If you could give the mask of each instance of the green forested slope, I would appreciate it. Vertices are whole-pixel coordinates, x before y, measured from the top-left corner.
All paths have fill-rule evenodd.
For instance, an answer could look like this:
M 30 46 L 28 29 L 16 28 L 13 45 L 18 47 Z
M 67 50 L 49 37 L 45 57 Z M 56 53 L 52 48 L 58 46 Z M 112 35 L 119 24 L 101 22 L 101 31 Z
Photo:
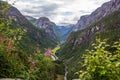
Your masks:
M 91 44 L 95 42 L 96 37 L 101 39 L 101 40 L 105 39 L 109 40 L 107 42 L 108 44 L 112 44 L 114 42 L 119 40 L 120 38 L 120 8 L 119 10 L 114 12 L 100 20 L 92 24 L 86 28 L 86 29 L 75 32 L 72 32 L 67 41 L 63 46 L 62 44 L 62 47 L 57 54 L 61 59 L 65 61 L 68 66 L 68 72 L 69 70 L 68 79 L 76 78 L 74 77 L 78 75 L 74 75 L 74 73 L 78 70 L 80 66 L 79 65 L 79 61 L 81 61 L 81 57 L 84 52 L 85 54 L 85 50 L 87 49 L 91 49 Z
M 56 78 L 55 69 L 55 64 L 51 58 L 49 57 L 44 56 L 44 52 L 43 54 L 44 48 L 53 47 L 56 45 L 56 42 L 47 37 L 47 36 L 44 30 L 36 28 L 26 19 L 21 15 L 17 9 L 7 4 L 6 2 L 0 1 L 0 78 L 20 78 L 24 80 L 51 80 Z
M 57 41 L 54 41 L 50 38 L 49 37 L 45 31 L 43 30 L 45 29 L 41 29 L 36 27 L 25 18 L 16 8 L 11 6 L 4 2 L 0 1 L 1 11 L 0 16 L 1 14 L 0 18 L 7 18 L 11 19 L 11 25 L 10 23 L 11 28 L 18 28 L 25 29 L 27 32 L 26 33 L 20 42 L 21 44 L 20 43 L 20 48 L 29 52 L 33 52 L 33 50 L 37 47 L 38 47 L 42 50 L 44 49 L 42 48 L 54 47 L 57 43 Z M 3 10 L 5 7 L 6 6 L 10 9 L 5 9 L 7 10 L 3 12 Z M 3 5 L 5 6 L 2 6 Z

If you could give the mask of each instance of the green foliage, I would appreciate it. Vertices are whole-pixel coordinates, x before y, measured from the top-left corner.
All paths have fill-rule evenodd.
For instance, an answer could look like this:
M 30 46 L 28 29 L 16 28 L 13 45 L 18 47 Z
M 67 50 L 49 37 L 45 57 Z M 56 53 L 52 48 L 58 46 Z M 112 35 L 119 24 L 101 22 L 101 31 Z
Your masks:
M 8 3 L 0 0 L 0 14 L 1 12 L 0 16 L 4 16 L 5 11 L 9 9 L 11 6 L 7 4 Z
M 26 51 L 26 53 L 31 53 L 35 51 L 33 50 L 37 47 L 39 47 L 40 48 L 42 52 L 44 52 L 44 48 L 52 47 L 50 48 L 52 48 L 56 46 L 57 45 L 57 41 L 53 41 L 52 39 L 48 37 L 48 34 L 44 31 L 46 30 L 38 28 L 31 23 L 22 15 L 21 14 L 18 10 L 10 5 L 6 2 L 2 1 L 0 1 L 0 26 L 4 26 L 3 27 L 3 29 L 8 29 L 7 28 L 6 26 L 10 25 L 9 26 L 9 28 L 13 29 L 17 29 L 19 28 L 18 32 L 19 31 L 23 31 L 23 33 L 25 29 L 25 34 L 21 36 L 23 36 L 19 42 L 18 40 L 19 44 L 17 46 L 18 49 L 24 51 Z M 11 14 L 11 9 L 13 9 L 13 14 Z M 0 35 L 2 33 L 5 31 L 3 30 L 3 32 L 0 31 Z M 13 35 L 15 36 L 14 33 Z M 1 29 L 2 27 L 0 27 Z M 2 23 L 3 22 L 5 23 Z M 10 37 L 11 39 L 11 36 Z
M 84 52 L 85 54 L 85 50 L 88 49 L 92 49 L 91 45 L 93 44 L 91 43 L 95 43 L 96 36 L 103 40 L 106 39 L 108 39 L 108 44 L 112 44 L 120 38 L 120 8 L 119 10 L 114 12 L 107 16 L 106 16 L 100 20 L 97 21 L 93 23 L 86 28 L 82 30 L 76 32 L 72 32 L 68 38 L 68 39 L 65 44 L 62 45 L 60 50 L 57 53 L 57 57 L 58 55 L 59 59 L 67 61 L 68 69 L 68 79 L 71 79 L 69 80 L 80 77 L 78 76 L 74 76 L 73 72 L 74 73 L 77 72 L 80 68 L 79 63 L 78 65 L 79 61 L 82 61 L 82 58 L 81 57 Z M 92 29 L 95 29 L 96 25 L 100 30 L 96 30 L 92 32 Z
M 55 62 L 55 73 L 60 75 L 64 75 L 65 73 L 65 64 L 64 66 L 63 61 L 57 60 Z
M 14 29 L 16 30 L 10 29 L 8 25 L 7 24 L 5 29 L 5 24 L 4 27 L 0 25 L 0 32 L 1 30 L 0 39 L 0 69 L 1 67 L 0 72 L 1 75 L 0 76 L 2 79 L 2 77 L 6 78 L 10 77 L 9 78 L 19 77 L 20 73 L 21 75 L 23 70 L 24 70 L 24 66 L 22 62 L 21 61 L 21 60 L 18 55 L 18 52 L 15 46 L 17 46 L 15 45 L 19 43 L 17 42 L 21 39 L 22 35 L 24 32 L 23 32 L 19 29 Z M 4 23 L 3 21 L 2 24 L 4 24 Z
M 37 75 L 38 75 L 39 79 L 43 80 L 42 79 L 45 79 L 45 80 L 51 80 L 51 79 L 54 79 L 54 76 L 55 76 L 55 72 L 54 72 L 54 63 L 52 62 L 52 59 L 50 57 L 45 57 L 43 54 L 39 54 L 37 55 L 37 53 L 34 58 L 35 60 L 36 65 L 39 68 L 39 71 L 37 72 Z M 38 56 L 39 55 L 39 56 Z
M 1 38 L 0 43 L 0 77 L 3 78 L 20 78 L 30 80 L 50 80 L 55 78 L 55 74 L 54 69 L 55 68 L 51 58 L 45 57 L 44 54 L 39 53 L 41 52 L 34 53 L 31 57 L 35 63 L 35 66 L 31 67 L 31 62 L 29 60 L 29 55 L 31 54 L 26 53 L 26 51 L 19 50 L 16 48 L 18 43 L 20 43 L 18 42 L 20 41 L 16 42 L 16 38 L 18 41 L 19 37 L 20 36 L 21 36 L 22 36 L 19 31 L 16 31 L 19 29 L 12 30 L 14 29 L 8 29 L 9 31 L 11 30 L 11 32 L 7 33 L 8 36 L 7 37 L 5 33 L 5 38 L 1 36 L 0 37 Z M 16 35 L 12 35 L 14 31 L 15 33 Z M 9 36 L 11 35 L 14 37 Z M 19 36 L 15 36 L 17 35 L 18 35 L 19 35 Z
M 53 63 L 51 58 L 43 56 L 45 55 L 38 52 L 31 55 L 27 53 L 25 52 L 27 51 L 22 51 L 22 52 L 16 48 L 18 46 L 15 44 L 18 44 L 20 39 L 19 37 L 23 38 L 22 37 L 22 36 L 24 32 L 23 32 L 18 29 L 13 29 L 7 28 L 7 30 L 4 29 L 4 33 L 3 31 L 2 34 L 4 37 L 0 36 L 1 40 L 0 41 L 0 69 L 1 67 L 0 72 L 0 77 L 3 78 L 19 78 L 31 80 L 37 80 L 35 79 L 40 80 L 49 80 L 54 79 L 55 75 L 54 68 L 54 63 Z M 31 58 L 35 64 L 32 67 L 31 63 L 33 62 L 29 61 L 29 58 Z M 2 29 L 1 30 L 2 32 Z M 19 41 L 16 41 L 17 40 Z M 4 43 L 5 42 L 7 43 Z
M 17 55 L 11 54 L 8 55 L 8 53 L 4 51 L 1 51 L 1 48 L 0 51 L 0 78 L 12 78 L 19 77 L 20 73 L 21 75 L 23 70 L 24 70 L 24 66 L 20 59 Z
M 0 23 L 0 77 L 3 78 L 10 78 L 19 77 L 20 73 L 21 75 L 23 70 L 24 72 L 24 65 L 20 58 L 19 59 L 18 52 L 20 51 L 17 51 L 16 46 L 19 42 L 19 41 L 22 37 L 23 33 L 24 35 L 24 30 L 18 29 L 11 29 L 9 26 L 10 22 L 9 24 L 9 19 L 8 22 L 5 22 L 3 18 L 0 18 L 1 22 Z
M 34 32 L 32 33 L 31 31 L 31 33 L 24 29 L 20 27 L 13 25 L 12 21 L 14 18 L 15 17 L 8 19 L 7 16 L 6 17 L 5 13 L 11 6 L 6 3 L 7 2 L 0 1 L 0 78 L 20 78 L 26 80 L 51 80 L 55 78 L 55 64 L 50 57 L 45 57 L 44 54 L 39 51 L 39 47 L 38 46 L 36 50 L 36 44 L 41 44 L 38 42 L 40 42 L 44 45 L 47 47 L 48 47 L 47 44 L 52 41 L 46 39 L 49 39 L 46 37 L 44 39 L 44 36 L 46 36 L 44 33 L 46 33 L 42 30 L 37 29 L 39 28 L 34 28 L 34 26 L 31 30 Z M 39 38 L 43 37 L 43 38 L 42 40 L 42 41 L 35 37 L 36 33 L 36 31 L 42 33 L 41 37 Z M 37 39 L 37 42 L 35 43 L 30 42 L 32 41 L 36 41 Z M 47 41 L 47 43 L 43 43 L 43 41 Z M 23 43 L 26 46 L 24 47 L 23 48 Z M 54 43 L 51 43 L 51 45 L 54 45 Z M 30 26 L 32 25 L 30 24 L 29 24 Z M 32 52 L 27 52 L 30 51 Z M 26 22 L 25 24 L 27 24 Z M 34 49 L 32 50 L 30 49 Z M 31 39 L 32 38 L 34 39 Z M 24 48 L 26 49 L 23 49 Z
M 100 39 L 97 39 L 97 43 L 95 44 L 93 44 L 93 49 L 91 50 L 87 50 L 87 54 L 85 54 L 83 55 L 84 61 L 81 65 L 80 76 L 79 76 L 81 80 L 120 80 L 120 75 L 119 77 L 120 73 L 120 42 L 114 42 L 114 44 L 112 45 L 107 44 L 105 40 L 104 41 L 100 41 Z
M 5 35 L 3 36 L 10 40 L 13 44 L 15 43 L 16 45 L 19 41 L 20 40 L 21 40 L 23 35 L 25 34 L 26 30 L 25 30 L 18 28 L 14 29 L 14 30 L 10 28 L 10 23 L 11 19 L 9 19 L 8 21 L 7 19 L 7 24 L 4 20 L 0 25 L 0 31 L 1 35 Z M 1 20 L 2 20 L 2 19 L 1 18 Z
M 55 74 L 54 70 L 55 66 L 54 68 L 54 63 L 53 63 L 51 58 L 50 57 L 46 57 L 42 54 L 40 52 L 36 52 L 38 53 L 35 53 L 29 56 L 28 59 L 28 69 L 22 72 L 24 73 L 20 76 L 24 79 L 33 80 L 50 80 L 55 78 Z

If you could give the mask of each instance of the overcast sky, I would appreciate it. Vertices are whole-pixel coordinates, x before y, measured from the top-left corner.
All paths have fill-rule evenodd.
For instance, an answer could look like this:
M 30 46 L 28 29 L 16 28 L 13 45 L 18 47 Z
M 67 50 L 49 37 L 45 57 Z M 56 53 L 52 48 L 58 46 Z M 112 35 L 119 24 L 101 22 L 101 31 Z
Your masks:
M 80 17 L 80 16 L 84 15 L 89 14 L 97 8 L 101 6 L 104 3 L 109 1 L 111 0 L 16 0 L 16 3 L 13 5 L 16 7 L 20 10 L 23 15 L 26 15 L 31 16 L 36 18 L 43 17 L 48 17 L 49 19 L 57 24 L 61 25 L 72 24 L 76 24 Z M 12 2 L 15 0 L 11 0 Z

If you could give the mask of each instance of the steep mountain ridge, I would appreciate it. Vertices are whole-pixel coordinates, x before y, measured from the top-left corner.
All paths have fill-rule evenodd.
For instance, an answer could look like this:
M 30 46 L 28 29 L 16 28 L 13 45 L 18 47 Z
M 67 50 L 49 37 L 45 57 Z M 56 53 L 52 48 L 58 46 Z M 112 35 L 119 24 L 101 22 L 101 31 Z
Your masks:
M 39 28 L 45 29 L 46 33 L 48 33 L 51 37 L 52 38 L 55 40 L 57 39 L 58 41 L 62 43 L 65 42 L 70 33 L 71 33 L 74 26 L 75 25 L 70 24 L 72 25 L 65 26 L 61 26 L 57 25 L 51 21 L 46 17 L 41 17 L 38 19 L 36 19 L 30 16 L 26 16 L 26 17 L 29 21 L 33 23 L 33 25 L 34 25 Z
M 45 32 L 50 36 L 48 37 L 54 40 L 57 41 L 57 38 L 53 28 L 54 27 L 54 23 L 49 20 L 48 18 L 44 17 L 40 17 L 35 23 L 36 27 L 40 28 L 45 29 Z
M 109 15 L 105 16 L 101 19 L 96 21 L 90 25 L 88 26 L 84 29 L 74 32 L 71 33 L 66 42 L 66 43 L 61 46 L 61 50 L 58 51 L 57 55 L 58 55 L 60 59 L 64 61 L 68 67 L 68 80 L 75 79 L 73 78 L 78 78 L 78 75 L 74 74 L 76 72 L 80 69 L 79 61 L 82 61 L 82 57 L 81 59 L 82 54 L 87 53 L 85 52 L 87 49 L 91 49 L 91 46 L 93 42 L 94 44 L 96 37 L 97 37 L 103 40 L 104 39 L 108 39 L 108 43 L 111 44 L 114 42 L 119 40 L 120 38 L 120 8 L 119 10 L 117 6 L 117 10 L 114 10 L 116 11 L 110 13 Z M 118 0 L 114 0 L 117 5 L 117 1 L 119 2 Z
M 26 51 L 30 52 L 30 53 L 34 51 L 36 47 L 39 47 L 42 51 L 43 49 L 44 48 L 53 47 L 58 43 L 51 38 L 49 36 L 44 30 L 36 27 L 22 15 L 18 9 L 17 11 L 17 8 L 10 6 L 10 8 L 6 11 L 6 15 L 8 19 L 12 19 L 12 23 L 11 25 L 13 29 L 16 28 L 21 28 L 27 30 L 27 32 L 23 38 L 22 39 L 20 43 L 19 47 Z M 2 15 L 1 18 L 3 17 Z M 1 3 L 3 3 L 2 1 Z
M 25 18 L 15 7 L 13 7 L 6 2 L 3 2 L 0 0 L 0 79 L 7 80 L 13 80 L 17 79 L 24 80 L 55 80 L 56 78 L 57 73 L 55 69 L 56 69 L 56 63 L 50 58 L 45 56 L 44 53 L 46 51 L 45 48 L 51 48 L 51 49 L 57 45 L 57 43 L 50 38 L 49 38 L 47 33 L 42 29 L 36 27 Z
M 103 4 L 102 6 L 97 9 L 89 15 L 82 16 L 78 22 L 77 23 L 74 29 L 72 30 L 75 31 L 80 30 L 86 28 L 86 27 L 94 22 L 99 20 L 113 12 L 119 9 L 120 7 L 120 0 L 112 0 L 108 2 Z

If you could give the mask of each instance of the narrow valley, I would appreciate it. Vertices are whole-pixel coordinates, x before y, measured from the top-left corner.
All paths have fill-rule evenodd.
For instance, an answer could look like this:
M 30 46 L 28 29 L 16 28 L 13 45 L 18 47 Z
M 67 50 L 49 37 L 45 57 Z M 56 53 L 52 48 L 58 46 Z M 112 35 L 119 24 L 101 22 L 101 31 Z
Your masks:
M 0 0 L 0 80 L 18 80 L 16 79 L 25 80 L 120 80 L 120 22 L 120 0 L 80 0 L 82 1 L 76 0 L 73 1 L 69 0 L 51 0 L 53 1 L 47 0 Z

